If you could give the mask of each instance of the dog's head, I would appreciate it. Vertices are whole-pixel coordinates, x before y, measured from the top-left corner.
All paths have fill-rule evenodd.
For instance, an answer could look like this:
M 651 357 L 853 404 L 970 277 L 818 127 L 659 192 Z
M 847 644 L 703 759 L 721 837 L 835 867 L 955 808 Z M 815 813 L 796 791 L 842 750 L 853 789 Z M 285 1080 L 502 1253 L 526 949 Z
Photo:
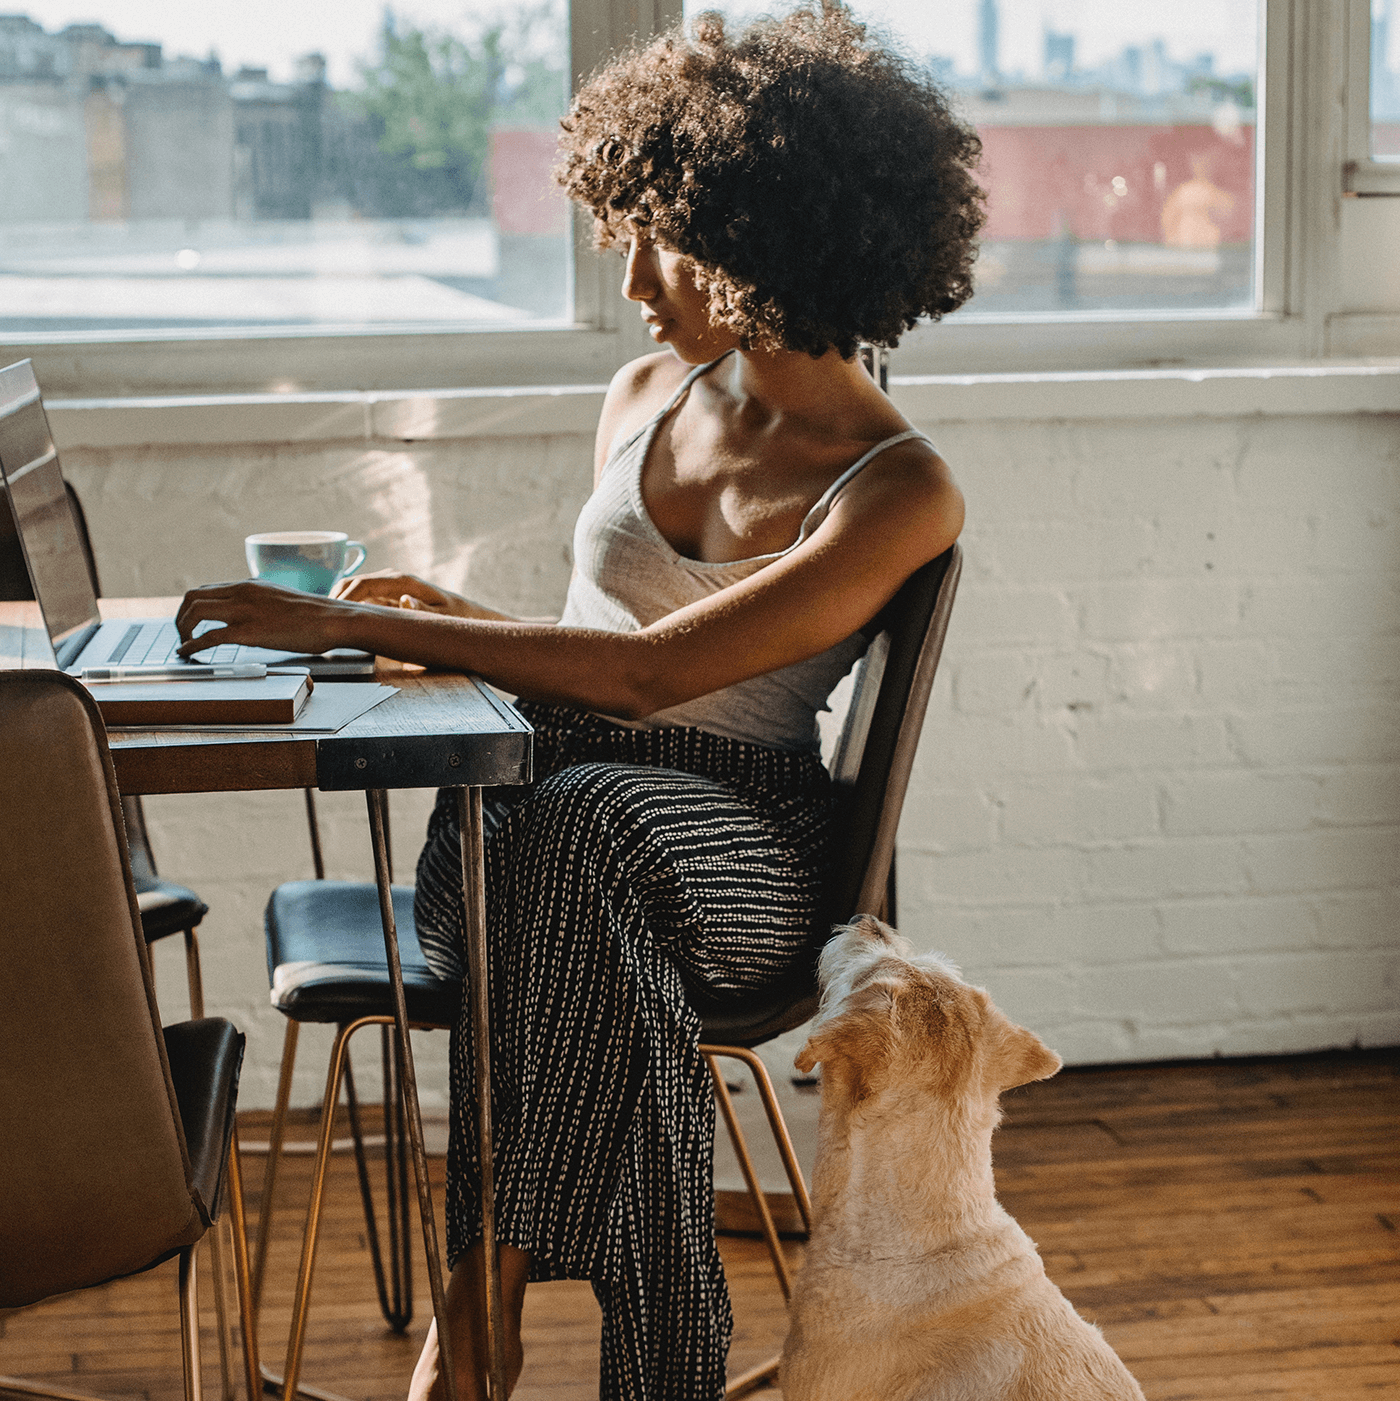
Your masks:
M 861 1100 L 892 1084 L 928 1092 L 989 1095 L 1055 1074 L 1063 1062 L 1031 1032 L 1010 1022 L 993 1004 L 984 990 L 967 985 L 950 962 L 935 954 L 916 955 L 908 941 L 882 922 L 866 916 L 840 930 L 824 949 L 818 966 L 823 999 L 809 1038 L 795 1062 L 805 1072 L 821 1061 L 828 1080 L 834 1075 L 847 1083 L 853 1099 Z

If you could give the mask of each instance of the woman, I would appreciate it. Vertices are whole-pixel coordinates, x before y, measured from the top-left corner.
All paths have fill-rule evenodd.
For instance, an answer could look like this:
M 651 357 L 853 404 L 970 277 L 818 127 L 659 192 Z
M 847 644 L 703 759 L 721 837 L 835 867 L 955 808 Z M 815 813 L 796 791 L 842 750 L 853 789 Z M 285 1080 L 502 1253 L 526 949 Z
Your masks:
M 596 440 L 595 490 L 575 529 L 575 575 L 558 624 L 511 619 L 411 576 L 387 573 L 350 580 L 328 600 L 248 581 L 192 591 L 179 614 L 184 638 L 207 619 L 225 626 L 199 637 L 311 651 L 345 645 L 436 667 L 471 670 L 517 695 L 536 728 L 536 783 L 489 807 L 487 850 L 498 1222 L 512 1384 L 521 1367 L 520 1308 L 527 1279 L 590 1278 L 604 1313 L 601 1397 L 712 1400 L 722 1394 L 731 1316 L 713 1233 L 710 1169 L 714 1111 L 693 1008 L 761 988 L 802 952 L 818 914 L 830 794 L 816 750 L 815 712 L 864 647 L 861 631 L 915 569 L 947 548 L 962 528 L 962 501 L 945 464 L 855 362 L 860 340 L 890 345 L 921 316 L 939 317 L 967 299 L 982 197 L 970 173 L 980 149 L 924 75 L 879 46 L 845 12 L 800 11 L 729 36 L 713 14 L 612 64 L 583 88 L 563 124 L 561 184 L 594 213 L 599 242 L 625 258 L 624 289 L 662 350 L 622 368 L 607 393 Z M 449 1314 L 459 1398 L 485 1397 L 470 1031 L 466 1010 L 454 1036 L 448 1212 Z M 445 976 L 462 969 L 456 804 L 440 800 L 418 868 L 417 926 L 426 957 Z M 442 1394 L 431 1331 L 411 1387 L 414 1401 Z

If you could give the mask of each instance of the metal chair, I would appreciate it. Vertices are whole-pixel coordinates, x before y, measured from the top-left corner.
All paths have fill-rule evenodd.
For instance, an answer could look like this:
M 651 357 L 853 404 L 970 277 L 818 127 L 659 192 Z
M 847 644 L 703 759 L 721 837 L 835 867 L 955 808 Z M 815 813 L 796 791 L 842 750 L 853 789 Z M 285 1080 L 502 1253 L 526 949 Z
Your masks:
M 235 1123 L 236 1091 L 245 1038 L 225 1019 L 195 1019 L 162 1030 L 125 846 L 121 805 L 101 719 L 85 689 L 60 672 L 41 670 L 0 672 L 0 878 L 6 893 L 0 984 L 0 1174 L 5 1200 L 0 1216 L 0 1308 L 14 1308 L 139 1272 L 178 1255 L 186 1401 L 201 1401 L 195 1258 L 197 1245 L 216 1223 L 226 1196 L 233 1230 L 249 1401 L 256 1401 L 259 1389 Z M 0 1376 L 0 1391 L 74 1399 L 74 1393 Z
M 720 1109 L 737 1152 L 785 1297 L 791 1286 L 786 1260 L 717 1061 L 727 1056 L 748 1065 L 756 1079 L 804 1223 L 810 1227 L 810 1200 L 766 1069 L 752 1048 L 805 1022 L 817 1009 L 816 958 L 834 923 L 867 911 L 892 917 L 894 904 L 894 844 L 898 820 L 960 573 L 962 553 L 956 545 L 912 575 L 869 628 L 872 639 L 859 671 L 831 772 L 839 795 L 839 863 L 807 956 L 784 981 L 736 1008 L 702 1008 L 701 1050 L 709 1063 Z M 387 1298 L 382 1255 L 369 1186 L 359 1114 L 349 1070 L 349 1041 L 364 1027 L 393 1024 L 376 886 L 369 883 L 324 881 L 313 817 L 312 836 L 318 880 L 286 883 L 273 892 L 266 912 L 267 952 L 273 1003 L 288 1019 L 263 1193 L 254 1271 L 254 1300 L 258 1300 L 270 1228 L 272 1194 L 281 1148 L 300 1023 L 321 1022 L 338 1026 L 328 1071 L 286 1375 L 295 1384 L 307 1314 L 326 1170 L 333 1141 L 333 1118 L 344 1080 L 377 1287 L 385 1317 L 395 1326 Z M 449 1029 L 459 1014 L 462 987 L 434 977 L 417 945 L 412 886 L 394 886 L 393 895 L 410 1021 L 420 1029 Z M 387 1144 L 391 1267 L 395 1281 L 409 1276 L 408 1194 L 394 1059 L 385 1040 L 385 1140 Z M 728 1394 L 741 1395 L 776 1372 L 776 1359 L 736 1380 Z M 395 1294 L 402 1325 L 411 1319 L 411 1297 Z
M 874 636 L 859 667 L 843 729 L 831 767 L 840 806 L 833 873 L 825 917 L 817 923 L 808 954 L 783 981 L 737 1007 L 704 1010 L 701 1046 L 712 1074 L 717 1099 L 786 1299 L 790 1294 L 790 1275 L 777 1231 L 717 1061 L 722 1058 L 739 1060 L 752 1072 L 805 1228 L 811 1227 L 810 1198 L 767 1070 L 753 1048 L 808 1021 L 818 1008 L 816 961 L 833 925 L 867 913 L 895 920 L 895 837 L 913 763 L 960 576 L 962 552 L 956 544 L 911 576 L 870 627 Z M 733 1380 L 725 1396 L 741 1396 L 777 1375 L 777 1357 Z

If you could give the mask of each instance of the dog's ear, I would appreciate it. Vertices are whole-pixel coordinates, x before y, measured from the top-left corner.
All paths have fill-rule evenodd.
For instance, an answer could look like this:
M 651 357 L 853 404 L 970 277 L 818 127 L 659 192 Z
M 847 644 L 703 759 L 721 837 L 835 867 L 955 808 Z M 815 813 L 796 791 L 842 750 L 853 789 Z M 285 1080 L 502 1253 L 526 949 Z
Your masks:
M 795 1059 L 796 1068 L 806 1074 L 819 1062 L 828 1067 L 838 1061 L 849 1061 L 860 1070 L 862 1083 L 886 1059 L 890 1034 L 890 1016 L 895 990 L 890 983 L 879 981 L 867 985 L 846 1002 L 838 1014 L 819 1021 Z M 857 1093 L 866 1092 L 863 1083 Z
M 1034 1033 L 1003 1018 L 1001 1033 L 989 1059 L 989 1074 L 998 1090 L 1004 1090 L 1053 1076 L 1063 1065 L 1061 1057 L 1046 1046 Z

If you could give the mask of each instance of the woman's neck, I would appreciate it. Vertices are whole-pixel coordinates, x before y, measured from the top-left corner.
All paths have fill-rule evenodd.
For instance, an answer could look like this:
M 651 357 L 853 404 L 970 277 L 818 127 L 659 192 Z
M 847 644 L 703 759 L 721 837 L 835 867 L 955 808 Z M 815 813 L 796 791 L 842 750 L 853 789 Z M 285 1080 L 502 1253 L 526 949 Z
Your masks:
M 712 383 L 732 399 L 736 416 L 749 427 L 760 430 L 784 419 L 818 423 L 836 420 L 848 425 L 853 412 L 869 411 L 883 404 L 883 398 L 857 360 L 844 361 L 833 349 L 817 359 L 798 351 L 755 351 L 739 349 L 717 368 Z

